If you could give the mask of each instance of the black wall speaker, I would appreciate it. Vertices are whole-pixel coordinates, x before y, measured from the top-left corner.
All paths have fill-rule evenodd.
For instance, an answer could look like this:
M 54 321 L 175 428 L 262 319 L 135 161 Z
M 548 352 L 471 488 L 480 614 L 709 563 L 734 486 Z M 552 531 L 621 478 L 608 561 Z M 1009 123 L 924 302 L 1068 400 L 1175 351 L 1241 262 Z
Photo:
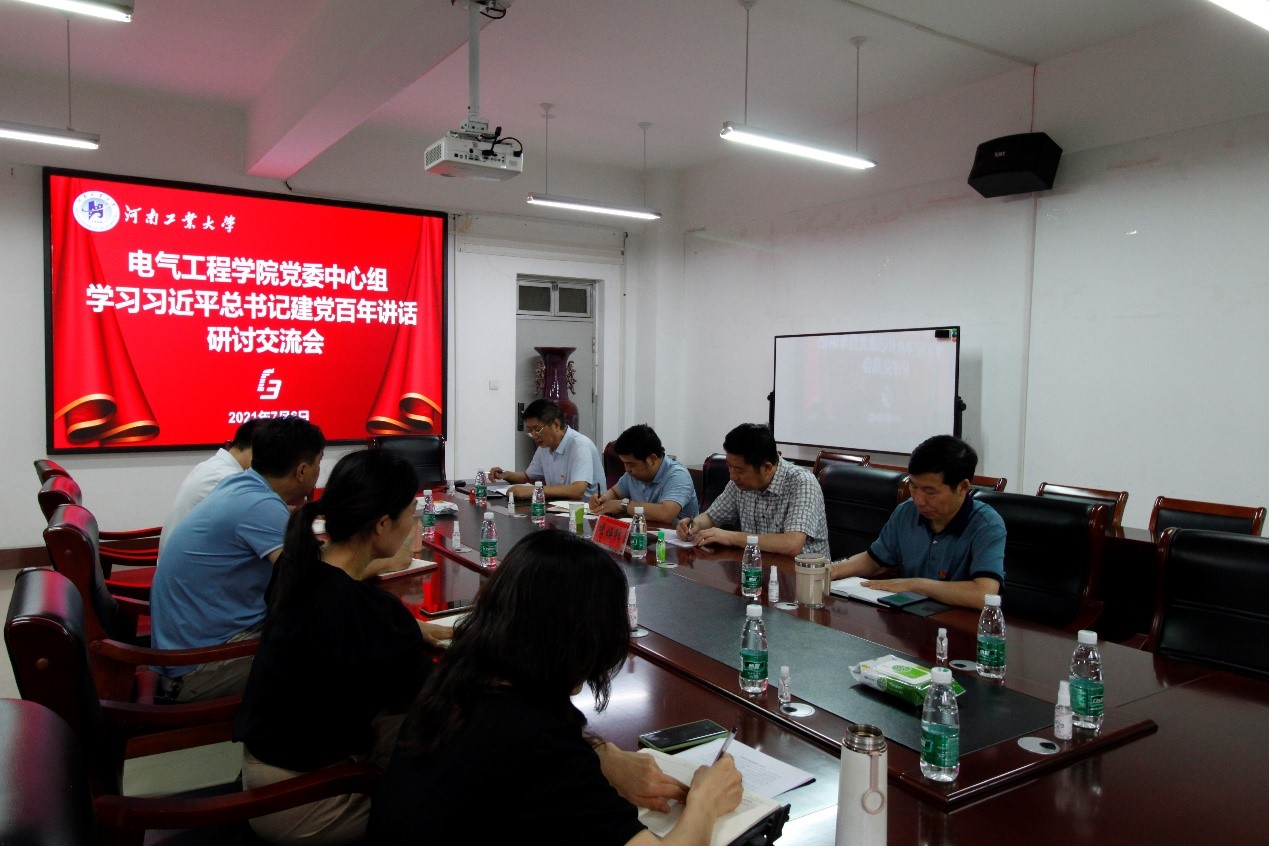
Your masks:
M 1062 149 L 1043 131 L 1006 136 L 982 143 L 978 146 L 973 166 L 967 183 L 985 197 L 996 197 L 1052 189 Z

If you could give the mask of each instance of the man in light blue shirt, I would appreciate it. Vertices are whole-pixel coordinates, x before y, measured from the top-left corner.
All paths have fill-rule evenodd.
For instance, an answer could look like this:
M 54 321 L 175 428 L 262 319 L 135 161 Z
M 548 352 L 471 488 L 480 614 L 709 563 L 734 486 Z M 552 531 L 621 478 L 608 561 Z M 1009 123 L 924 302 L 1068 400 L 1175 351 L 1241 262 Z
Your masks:
M 514 483 L 509 492 L 521 502 L 532 496 L 532 482 L 542 481 L 546 499 L 584 501 L 603 489 L 604 475 L 601 457 L 594 443 L 584 435 L 568 427 L 558 405 L 540 398 L 529 404 L 522 414 L 525 430 L 538 446 L 526 472 L 506 471 L 499 467 L 491 467 L 490 476 L 493 481 L 506 481 Z
M 251 469 L 224 478 L 209 495 L 174 526 L 160 554 L 151 590 L 152 643 L 158 649 L 185 649 L 218 645 L 259 636 L 266 609 L 265 592 L 272 575 L 272 566 L 280 554 L 291 505 L 299 504 L 311 493 L 317 481 L 325 440 L 318 427 L 299 417 L 267 420 L 255 431 Z M 181 703 L 224 696 L 242 692 L 250 669 L 250 657 L 191 666 L 161 667 L 163 696 Z
M 700 512 L 694 483 L 687 468 L 671 458 L 667 458 L 659 437 L 650 426 L 639 424 L 624 431 L 615 441 L 613 446 L 626 471 L 612 488 L 591 498 L 590 509 L 596 513 L 631 517 L 636 507 L 642 506 L 647 520 L 672 524 L 681 517 L 692 518 Z

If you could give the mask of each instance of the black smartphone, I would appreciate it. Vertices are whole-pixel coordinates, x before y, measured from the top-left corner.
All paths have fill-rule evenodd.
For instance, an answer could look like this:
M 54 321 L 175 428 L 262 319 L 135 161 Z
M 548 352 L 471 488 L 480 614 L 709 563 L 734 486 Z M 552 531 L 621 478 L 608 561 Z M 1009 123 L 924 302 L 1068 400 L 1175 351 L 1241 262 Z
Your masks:
M 918 602 L 925 601 L 929 598 L 918 593 L 908 592 L 902 592 L 883 597 L 879 601 L 884 604 L 896 608 L 900 608 Z
M 640 745 L 669 753 L 696 746 L 727 735 L 728 730 L 713 720 L 706 719 L 662 729 L 640 735 L 639 739 Z

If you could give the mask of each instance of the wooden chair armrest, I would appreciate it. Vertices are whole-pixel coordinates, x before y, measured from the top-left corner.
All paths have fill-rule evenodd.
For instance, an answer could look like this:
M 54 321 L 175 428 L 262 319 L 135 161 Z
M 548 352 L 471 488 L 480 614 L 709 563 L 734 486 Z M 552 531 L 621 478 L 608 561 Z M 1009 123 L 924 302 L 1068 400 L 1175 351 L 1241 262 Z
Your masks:
M 349 762 L 262 787 L 219 796 L 201 797 L 135 797 L 111 795 L 98 797 L 94 803 L 98 823 L 104 827 L 120 829 L 184 829 L 243 822 L 255 817 L 295 807 L 324 798 L 351 793 L 372 793 L 383 773 L 369 765 Z
M 106 700 L 101 701 L 102 710 L 111 724 L 129 734 L 142 730 L 172 729 L 223 721 L 233 721 L 241 705 L 242 695 L 232 696 L 187 703 L 159 704 L 144 704 Z
M 114 640 L 105 639 L 92 642 L 88 648 L 92 655 L 130 665 L 178 666 L 204 663 L 254 655 L 258 649 L 259 641 L 254 639 L 206 647 L 174 650 L 166 650 L 135 646 Z
M 162 526 L 158 526 L 139 529 L 118 531 L 99 531 L 99 537 L 101 541 L 138 540 L 143 539 L 157 538 L 161 534 Z

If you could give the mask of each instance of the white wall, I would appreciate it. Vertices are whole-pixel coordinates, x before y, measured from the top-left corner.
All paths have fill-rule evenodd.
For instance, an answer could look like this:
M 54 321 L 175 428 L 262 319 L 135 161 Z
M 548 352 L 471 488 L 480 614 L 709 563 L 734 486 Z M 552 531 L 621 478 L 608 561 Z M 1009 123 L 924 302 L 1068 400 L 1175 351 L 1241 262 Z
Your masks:
M 513 384 L 511 352 L 498 358 L 476 346 L 451 344 L 453 337 L 488 337 L 493 345 L 514 342 L 514 274 L 558 272 L 603 280 L 604 436 L 613 438 L 624 389 L 617 354 L 626 341 L 620 301 L 623 232 L 569 220 L 552 222 L 528 210 L 523 198 L 529 184 L 540 184 L 541 162 L 532 161 L 525 175 L 505 183 L 475 183 L 426 175 L 421 168 L 422 145 L 402 135 L 359 130 L 290 181 L 299 193 L 452 211 L 480 208 L 483 219 L 502 221 L 482 248 L 501 239 L 530 246 L 509 257 L 462 253 L 451 262 L 450 297 L 451 340 L 450 425 L 452 467 L 470 473 L 476 463 L 511 456 L 513 391 L 470 391 L 470 384 L 484 385 L 505 361 L 504 386 Z M 0 460 L 0 548 L 39 546 L 44 523 L 35 501 L 36 481 L 30 461 L 45 456 L 44 273 L 40 166 L 49 165 L 287 193 L 282 183 L 242 176 L 246 120 L 242 111 L 83 86 L 76 90 L 76 125 L 102 133 L 103 149 L 89 154 L 0 141 L 0 265 L 4 307 L 0 309 L 0 359 L 5 362 L 0 420 L 4 439 Z M 104 528 L 132 528 L 160 523 L 169 499 L 188 470 L 204 453 L 177 452 L 60 457 L 84 489 L 85 502 Z M 575 194 L 634 202 L 640 197 L 638 173 L 553 162 L 552 184 Z M 22 97 L 57 98 L 57 87 L 46 80 L 0 73 L 0 90 Z M 347 450 L 328 449 L 325 471 Z M 456 437 L 471 428 L 471 439 Z
M 979 142 L 1029 129 L 1033 78 L 1025 69 L 862 118 L 860 147 L 880 162 L 872 172 L 839 174 L 754 153 L 729 158 L 684 174 L 685 294 L 682 312 L 660 313 L 685 340 L 684 371 L 676 386 L 658 386 L 661 398 L 678 386 L 686 455 L 700 461 L 738 421 L 766 419 L 773 335 L 959 323 L 964 328 L 961 392 L 969 405 L 964 435 L 980 449 L 982 472 L 1009 477 L 1009 490 L 1032 492 L 1041 480 L 1130 490 L 1127 525 L 1144 526 L 1156 494 L 1269 505 L 1264 431 L 1269 409 L 1259 370 L 1269 352 L 1262 320 L 1269 311 L 1266 192 L 1269 175 L 1269 43 L 1262 32 L 1226 16 L 1199 14 L 1040 66 L 1036 74 L 1036 128 L 1050 133 L 1066 150 L 1055 190 L 1042 196 L 984 200 L 964 184 Z M 849 140 L 853 126 L 835 133 Z

